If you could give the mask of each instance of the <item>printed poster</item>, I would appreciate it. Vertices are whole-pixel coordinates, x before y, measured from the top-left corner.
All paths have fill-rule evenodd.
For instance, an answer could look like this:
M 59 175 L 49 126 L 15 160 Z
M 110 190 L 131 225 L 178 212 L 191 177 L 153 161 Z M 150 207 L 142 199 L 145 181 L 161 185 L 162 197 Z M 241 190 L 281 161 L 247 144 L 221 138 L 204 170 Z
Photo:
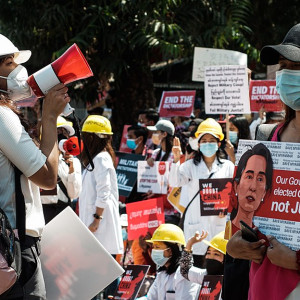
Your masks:
M 113 299 L 116 300 L 132 300 L 136 299 L 136 298 L 145 278 L 150 267 L 151 266 L 145 265 L 128 265 L 122 277 L 118 287 L 114 295 Z
M 205 75 L 204 77 L 205 67 L 209 66 L 224 65 L 238 65 L 247 66 L 247 54 L 236 51 L 220 49 L 208 48 L 199 47 L 195 47 L 194 50 L 193 68 L 192 81 L 204 81 Z
M 167 198 L 170 204 L 178 211 L 182 214 L 184 213 L 185 207 L 180 204 L 181 194 L 182 187 L 174 187 L 176 188 L 172 188 L 171 192 L 168 194 Z
M 152 235 L 156 228 L 165 222 L 163 200 L 160 196 L 160 198 L 155 198 L 126 204 L 126 210 L 128 217 L 128 225 L 127 229 L 128 233 L 128 240 L 138 239 L 141 235 L 145 236 L 149 231 Z
M 155 161 L 153 167 L 150 167 L 146 161 L 138 161 L 138 170 L 137 187 L 137 191 L 141 193 L 146 193 L 150 191 L 155 194 L 167 194 L 168 189 L 169 167 L 169 162 L 161 161 Z
M 118 164 L 116 169 L 118 184 L 119 195 L 127 197 L 129 196 L 137 180 L 137 171 L 138 161 L 140 160 L 144 160 L 145 156 L 134 154 L 130 154 L 119 152 L 117 154 L 118 160 Z
M 205 110 L 206 114 L 246 114 L 250 113 L 249 89 L 248 86 L 248 75 L 246 66 L 230 65 L 222 65 L 218 66 L 210 66 L 205 68 Z
M 194 90 L 192 91 L 163 91 L 161 99 L 159 109 L 159 113 L 160 117 L 166 117 L 181 116 L 190 117 L 193 111 L 194 104 L 196 91 Z
M 276 80 L 251 80 L 249 85 L 250 101 L 251 112 L 258 112 L 263 106 L 266 112 L 278 112 L 283 110 L 282 103 L 276 89 Z
M 223 280 L 223 276 L 221 275 L 205 275 L 203 281 L 199 294 L 199 296 L 198 300 L 221 300 L 221 295 Z
M 91 299 L 118 277 L 123 274 L 124 270 L 99 242 L 94 235 L 82 222 L 70 207 L 69 206 L 45 226 L 41 243 L 42 251 L 40 256 L 47 293 L 47 300 L 68 300 Z
M 244 218 L 253 220 L 253 225 L 257 226 L 262 233 L 266 235 L 273 235 L 282 243 L 295 251 L 300 248 L 300 173 L 300 143 L 294 143 L 272 142 L 264 141 L 240 140 L 236 157 L 236 163 L 235 178 L 231 195 L 230 208 L 227 210 L 235 216 L 231 221 L 235 226 L 239 220 Z M 245 157 L 250 153 L 249 151 L 259 152 L 262 155 L 257 155 L 245 163 Z M 242 174 L 239 170 L 243 170 Z M 243 209 L 239 209 L 240 205 Z
M 218 215 L 221 213 L 226 214 L 229 204 L 232 187 L 232 178 L 224 178 L 222 179 L 211 179 L 199 180 L 200 192 L 200 204 L 201 216 L 205 216 Z

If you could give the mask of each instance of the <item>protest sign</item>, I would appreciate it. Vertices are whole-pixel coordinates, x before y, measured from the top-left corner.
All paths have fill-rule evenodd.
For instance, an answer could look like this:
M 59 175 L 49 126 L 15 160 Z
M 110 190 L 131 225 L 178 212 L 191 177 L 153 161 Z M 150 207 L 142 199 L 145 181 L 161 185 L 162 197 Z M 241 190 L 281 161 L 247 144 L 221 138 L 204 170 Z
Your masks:
M 166 117 L 181 116 L 190 117 L 193 111 L 194 104 L 196 91 L 163 91 L 161 99 L 159 109 L 159 113 L 160 117 Z
M 132 149 L 128 148 L 126 143 L 127 141 L 127 134 L 128 128 L 132 125 L 124 125 L 123 129 L 122 138 L 121 136 L 121 141 L 119 149 L 120 152 L 131 153 L 132 151 Z
M 169 173 L 169 163 L 164 161 L 155 161 L 153 167 L 150 167 L 146 161 L 138 161 L 138 170 L 137 187 L 137 191 L 142 193 L 146 193 L 150 191 L 153 193 L 162 194 L 167 194 L 168 183 Z
M 217 300 L 221 299 L 221 294 L 223 282 L 223 276 L 221 275 L 205 275 L 203 279 L 203 282 L 199 293 L 199 297 L 198 300 L 209 300 L 214 299 L 212 300 Z
M 267 235 L 273 235 L 282 243 L 294 250 L 300 249 L 300 241 L 299 237 L 300 231 L 300 166 L 300 143 L 291 143 L 244 140 L 240 140 L 236 157 L 236 166 L 239 163 L 241 156 L 244 152 L 258 144 L 264 144 L 266 151 L 265 158 L 270 152 L 273 162 L 273 169 L 271 190 L 257 200 L 256 198 L 258 191 L 257 187 L 255 192 L 251 192 L 251 199 L 248 195 L 245 202 L 247 206 L 252 207 L 257 202 L 255 210 L 252 210 L 253 215 L 253 224 L 258 227 L 261 232 Z M 263 167 L 266 175 L 260 177 L 258 182 L 263 182 L 263 188 L 267 188 L 266 181 L 272 170 L 272 164 L 268 163 L 267 167 Z M 241 201 L 241 196 L 237 195 L 237 202 L 231 199 L 231 207 L 227 210 L 230 212 L 239 206 Z M 258 162 L 257 157 L 253 167 L 264 165 L 264 161 Z M 249 168 L 247 163 L 242 162 L 246 171 Z M 252 170 L 248 170 L 249 179 L 253 178 L 251 171 Z M 242 188 L 247 190 L 247 184 L 244 184 Z
M 247 54 L 235 51 L 230 50 L 218 49 L 209 48 L 195 47 L 194 50 L 193 68 L 192 81 L 204 81 L 204 75 L 205 67 L 209 66 L 224 65 L 240 65 L 247 66 Z
M 232 187 L 232 178 L 223 178 L 221 179 L 209 179 L 199 180 L 200 192 L 200 204 L 201 216 L 205 216 L 218 215 L 222 213 L 226 214 L 229 205 L 230 195 Z
M 126 270 L 121 279 L 118 287 L 113 297 L 114 300 L 132 300 L 136 299 L 136 298 L 145 278 L 150 267 L 151 266 L 145 265 L 127 265 Z
M 130 194 L 137 180 L 137 171 L 138 161 L 143 159 L 144 161 L 145 157 L 141 155 L 123 153 L 119 152 L 117 154 L 118 160 L 118 164 L 116 170 L 117 175 L 118 185 L 119 194 L 123 196 L 128 197 Z
M 263 106 L 265 111 L 271 111 L 275 112 L 282 111 L 283 107 L 282 108 L 282 103 L 276 89 L 276 80 L 251 80 L 249 85 L 250 103 L 251 112 L 258 112 Z
M 180 204 L 181 192 L 182 188 L 180 187 L 175 187 L 174 189 L 173 187 L 167 198 L 169 202 L 170 202 L 173 207 L 181 213 L 183 213 L 185 209 L 185 207 Z
M 46 225 L 43 233 L 43 237 L 41 241 L 41 246 L 43 250 L 40 255 L 47 293 L 47 300 L 84 299 L 91 299 L 113 281 L 121 275 L 124 271 L 112 256 L 107 251 L 95 237 L 93 233 L 85 226 L 71 208 L 67 208 Z
M 250 113 L 250 106 L 248 84 L 248 78 L 247 71 L 245 66 L 228 65 L 224 66 L 211 66 L 205 68 L 205 110 L 206 114 L 241 114 Z
M 146 235 L 148 231 L 152 234 L 159 226 L 165 222 L 164 215 L 163 200 L 160 196 L 160 198 L 155 198 L 132 203 L 126 204 L 126 210 L 128 217 L 128 225 L 127 229 L 128 233 L 128 240 L 138 239 L 142 235 Z

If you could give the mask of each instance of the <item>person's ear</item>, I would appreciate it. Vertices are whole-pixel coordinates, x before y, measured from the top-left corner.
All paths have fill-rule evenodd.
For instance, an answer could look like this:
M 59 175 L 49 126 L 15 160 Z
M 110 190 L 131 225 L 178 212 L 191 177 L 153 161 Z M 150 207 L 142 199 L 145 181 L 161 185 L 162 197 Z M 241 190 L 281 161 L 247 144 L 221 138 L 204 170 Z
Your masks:
M 234 193 L 237 194 L 237 190 L 238 184 L 234 179 L 233 183 Z

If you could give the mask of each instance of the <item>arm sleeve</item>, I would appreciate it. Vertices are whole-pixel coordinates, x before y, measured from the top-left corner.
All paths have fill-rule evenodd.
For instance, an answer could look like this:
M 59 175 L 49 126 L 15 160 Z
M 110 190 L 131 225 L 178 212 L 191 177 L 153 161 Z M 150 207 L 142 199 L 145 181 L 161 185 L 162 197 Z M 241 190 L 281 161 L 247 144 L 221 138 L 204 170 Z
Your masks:
M 94 174 L 96 182 L 96 190 L 97 196 L 96 200 L 95 205 L 100 208 L 105 208 L 107 205 L 107 200 L 108 202 L 110 195 L 111 197 L 111 182 L 110 169 L 114 167 L 113 166 L 112 161 L 109 161 L 110 157 L 96 157 L 96 159 L 94 159 L 95 168 L 94 169 Z
M 152 284 L 149 290 L 147 295 L 147 299 L 152 300 L 157 300 L 158 298 L 158 293 L 157 280 L 157 276 L 156 278 Z
M 180 162 L 174 163 L 171 164 L 171 167 L 169 177 L 169 185 L 173 187 L 180 187 L 186 184 L 191 180 L 191 176 L 188 171 L 188 167 L 190 164 L 190 162 L 188 160 L 187 162 L 180 165 Z
M 21 170 L 26 177 L 29 177 L 36 173 L 46 162 L 46 156 L 41 152 L 30 137 L 21 124 L 19 119 L 17 115 L 7 107 L 0 107 L 0 122 L 1 126 L 0 135 L 0 148 L 3 153 L 15 166 Z
M 69 199 L 74 199 L 78 198 L 81 191 L 82 186 L 81 169 L 80 161 L 76 158 L 74 156 L 73 160 L 74 172 L 70 174 L 67 175 L 67 184 L 66 184 L 68 195 L 71 198 Z

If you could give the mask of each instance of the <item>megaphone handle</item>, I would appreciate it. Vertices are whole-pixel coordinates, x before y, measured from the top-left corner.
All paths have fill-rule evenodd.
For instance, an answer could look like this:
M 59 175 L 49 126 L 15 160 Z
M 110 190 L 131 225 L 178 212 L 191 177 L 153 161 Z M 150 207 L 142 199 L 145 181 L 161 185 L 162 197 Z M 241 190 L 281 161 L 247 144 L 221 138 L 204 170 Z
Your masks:
M 67 103 L 61 115 L 66 116 L 70 115 L 74 110 L 75 109 L 71 107 L 69 103 Z

